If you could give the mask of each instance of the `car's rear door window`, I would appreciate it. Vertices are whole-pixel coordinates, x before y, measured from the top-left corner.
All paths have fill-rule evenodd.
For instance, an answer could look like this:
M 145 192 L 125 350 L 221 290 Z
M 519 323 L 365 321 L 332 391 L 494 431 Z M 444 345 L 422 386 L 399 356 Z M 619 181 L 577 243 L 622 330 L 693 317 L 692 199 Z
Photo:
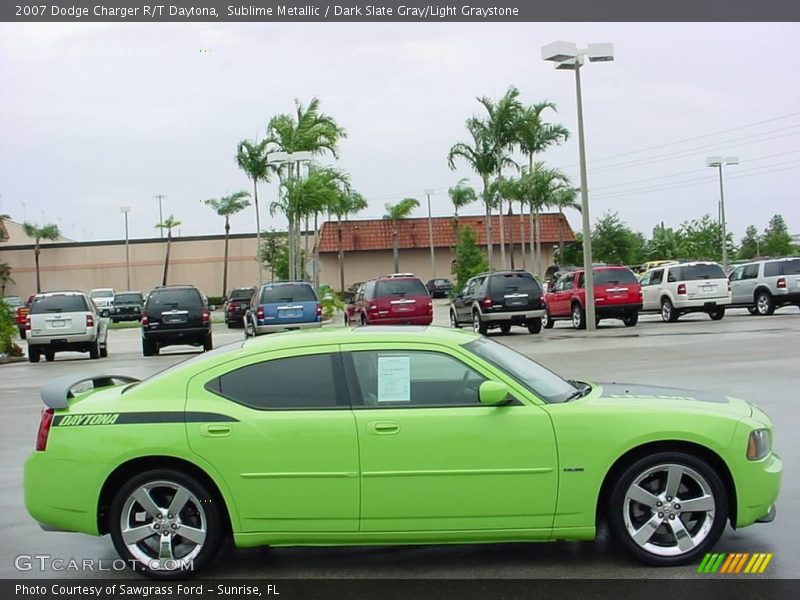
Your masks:
M 150 293 L 148 298 L 147 305 L 149 309 L 168 310 L 177 307 L 198 307 L 202 306 L 203 302 L 202 298 L 197 290 L 193 289 L 174 289 L 170 290 L 155 290 Z
M 134 303 L 142 301 L 142 296 L 139 294 L 116 294 L 113 300 L 117 303 Z
M 350 408 L 341 374 L 341 359 L 339 353 L 325 353 L 275 359 L 242 367 L 220 376 L 207 383 L 206 389 L 240 404 L 259 410 L 335 409 Z
M 672 267 L 669 272 L 670 275 L 668 281 L 674 282 L 681 281 L 689 281 L 719 279 L 726 279 L 726 276 L 721 266 L 714 264 L 699 264 L 695 265 L 691 265 Z
M 428 291 L 419 279 L 389 279 L 377 281 L 375 296 L 380 297 L 399 296 L 397 297 L 416 296 L 424 296 L 428 295 Z
M 637 280 L 633 272 L 627 269 L 607 269 L 605 270 L 596 270 L 594 273 L 594 285 L 636 284 Z
M 530 275 L 521 273 L 506 273 L 492 276 L 490 285 L 492 294 L 513 294 L 517 293 L 524 294 L 534 297 L 541 294 L 541 289 L 538 283 Z
M 260 302 L 264 304 L 291 302 L 309 302 L 317 300 L 316 296 L 312 287 L 306 284 L 280 284 L 282 285 L 269 286 L 264 288 L 261 293 Z
M 34 298 L 33 302 L 30 309 L 30 314 L 59 313 L 80 312 L 84 312 L 89 310 L 86 300 L 83 296 L 72 294 L 48 296 Z
M 800 259 L 794 259 L 790 260 L 782 261 L 782 275 L 796 275 L 800 274 Z

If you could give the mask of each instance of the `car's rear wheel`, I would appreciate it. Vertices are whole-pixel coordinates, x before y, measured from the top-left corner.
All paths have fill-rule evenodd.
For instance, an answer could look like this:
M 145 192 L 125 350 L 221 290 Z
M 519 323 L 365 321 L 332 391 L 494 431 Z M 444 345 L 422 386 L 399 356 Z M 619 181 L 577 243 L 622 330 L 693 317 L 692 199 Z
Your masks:
M 30 363 L 39 363 L 41 354 L 39 349 L 35 347 L 29 345 L 28 351 L 29 359 Z
M 204 351 L 209 351 L 213 349 L 213 340 L 212 335 L 210 332 L 206 337 L 203 345 Z
M 533 334 L 537 334 L 541 332 L 543 323 L 543 318 L 530 318 L 532 319 L 527 319 L 526 323 L 529 333 Z
M 725 315 L 725 307 L 717 307 L 719 308 L 709 311 L 709 315 L 712 320 L 721 320 Z
M 554 325 L 554 321 L 551 316 L 549 312 L 549 310 L 546 310 L 542 320 L 543 327 L 547 329 L 552 329 Z
M 456 316 L 455 312 L 452 308 L 449 312 L 450 326 L 453 328 L 459 328 L 461 327 Z
M 669 298 L 663 298 L 661 306 L 661 313 L 662 321 L 667 322 L 675 322 L 678 320 L 679 314 L 677 310 L 675 310 L 674 306 Z
M 658 566 L 667 566 L 689 563 L 699 558 L 714 545 L 724 530 L 728 515 L 728 502 L 724 486 L 719 476 L 709 464 L 694 456 L 679 452 L 661 452 L 643 458 L 628 466 L 616 482 L 608 504 L 609 525 L 612 533 L 624 548 L 642 562 Z
M 170 469 L 161 469 L 141 473 L 122 485 L 112 502 L 109 517 L 110 532 L 116 551 L 140 573 L 153 579 L 168 579 L 183 578 L 198 571 L 211 560 L 221 544 L 223 529 L 218 501 L 200 481 L 184 473 Z
M 473 317 L 472 321 L 473 325 L 473 331 L 481 335 L 485 335 L 488 331 L 488 326 L 483 320 L 478 310 L 473 311 Z
M 626 327 L 630 327 L 635 326 L 638 322 L 638 317 L 639 317 L 638 313 L 631 313 L 622 317 L 623 322 Z
M 573 328 L 581 330 L 586 328 L 586 317 L 584 308 L 579 304 L 577 303 L 572 306 L 572 318 Z
M 756 305 L 757 313 L 762 316 L 768 316 L 773 314 L 775 310 L 775 303 L 770 293 L 765 291 L 760 291 L 756 296 Z
M 26 329 L 23 327 L 18 327 L 18 331 L 19 333 L 20 339 L 26 339 Z
M 97 339 L 90 348 L 89 353 L 91 359 L 99 359 L 101 355 L 100 346 L 99 342 Z
M 154 353 L 153 348 L 153 344 L 146 339 L 142 339 L 142 350 L 143 356 L 148 357 L 152 356 Z

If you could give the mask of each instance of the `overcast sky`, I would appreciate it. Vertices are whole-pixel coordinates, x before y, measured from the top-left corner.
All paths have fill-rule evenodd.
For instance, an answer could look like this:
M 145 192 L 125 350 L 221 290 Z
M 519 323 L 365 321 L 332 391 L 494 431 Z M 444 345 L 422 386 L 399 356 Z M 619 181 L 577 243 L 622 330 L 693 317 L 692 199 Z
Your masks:
M 794 68 L 800 32 L 799 24 L 133 24 L 0 24 L 0 29 L 0 211 L 18 220 L 59 223 L 65 235 L 76 239 L 105 239 L 123 236 L 122 205 L 130 205 L 131 237 L 154 237 L 158 218 L 157 192 L 165 195 L 164 212 L 182 220 L 181 235 L 220 233 L 223 222 L 199 201 L 251 187 L 233 160 L 238 140 L 263 135 L 270 116 L 293 110 L 293 99 L 321 98 L 322 108 L 348 130 L 337 166 L 350 172 L 354 186 L 370 200 L 363 217 L 382 217 L 385 203 L 416 195 L 424 206 L 423 190 L 431 189 L 434 215 L 453 214 L 445 189 L 464 177 L 480 182 L 466 167 L 450 172 L 444 159 L 452 143 L 467 139 L 463 121 L 478 110 L 477 95 L 501 96 L 512 83 L 521 89 L 524 102 L 554 101 L 560 112 L 549 116 L 576 132 L 574 77 L 542 61 L 539 47 L 554 40 L 615 43 L 616 62 L 590 64 L 583 72 L 592 220 L 613 209 L 633 228 L 648 234 L 660 220 L 671 226 L 707 213 L 716 218 L 719 192 L 715 172 L 704 166 L 707 155 L 737 155 L 741 163 L 726 172 L 726 203 L 729 226 L 738 239 L 750 223 L 762 230 L 772 214 L 783 213 L 792 233 L 800 233 L 800 81 Z M 540 157 L 578 180 L 576 135 L 567 143 Z M 255 231 L 253 207 L 232 219 L 233 232 Z M 278 194 L 274 184 L 261 184 L 261 199 L 267 203 Z M 283 226 L 283 219 L 265 213 L 266 228 Z M 569 215 L 574 227 L 579 227 L 579 215 Z M 481 212 L 478 204 L 465 212 Z

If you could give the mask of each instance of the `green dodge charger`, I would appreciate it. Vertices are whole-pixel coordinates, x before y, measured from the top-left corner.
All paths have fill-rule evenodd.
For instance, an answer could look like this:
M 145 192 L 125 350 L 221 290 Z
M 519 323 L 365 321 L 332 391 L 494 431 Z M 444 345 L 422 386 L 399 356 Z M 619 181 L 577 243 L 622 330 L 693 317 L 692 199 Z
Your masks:
M 156 578 L 184 577 L 206 565 L 229 535 L 239 547 L 275 545 L 429 544 L 593 539 L 602 518 L 623 547 L 640 560 L 653 565 L 675 565 L 697 560 L 716 543 L 728 522 L 735 528 L 773 520 L 783 463 L 772 450 L 772 422 L 757 406 L 735 398 L 676 389 L 565 380 L 508 347 L 466 331 L 428 327 L 359 327 L 280 334 L 238 342 L 186 361 L 141 382 L 125 376 L 95 375 L 54 380 L 42 388 L 43 411 L 35 449 L 25 465 L 25 499 L 28 511 L 45 529 L 110 535 L 119 554 L 143 574 Z

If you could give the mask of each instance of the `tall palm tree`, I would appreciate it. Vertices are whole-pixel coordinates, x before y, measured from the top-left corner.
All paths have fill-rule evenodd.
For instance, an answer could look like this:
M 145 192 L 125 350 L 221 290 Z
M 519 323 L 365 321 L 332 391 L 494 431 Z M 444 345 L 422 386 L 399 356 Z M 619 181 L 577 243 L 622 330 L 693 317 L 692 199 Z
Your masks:
M 472 143 L 458 142 L 452 146 L 448 153 L 447 159 L 449 168 L 454 171 L 456 167 L 456 159 L 462 160 L 481 178 L 482 186 L 481 197 L 483 201 L 486 215 L 485 230 L 487 249 L 487 256 L 489 267 L 492 268 L 493 262 L 493 245 L 491 215 L 494 199 L 490 182 L 490 178 L 495 171 L 496 157 L 490 142 L 483 129 L 475 119 L 468 119 L 466 123 L 467 129 L 472 138 Z
M 542 120 L 542 113 L 547 110 L 556 111 L 556 105 L 548 100 L 525 107 L 521 113 L 516 127 L 517 143 L 520 149 L 528 159 L 528 171 L 534 171 L 535 155 L 544 151 L 548 146 L 560 144 L 569 138 L 569 132 L 563 125 L 547 123 Z M 538 216 L 532 210 L 529 216 L 531 245 L 530 249 L 532 269 L 536 263 L 536 257 L 541 255 L 541 244 L 539 240 L 537 248 L 534 248 L 534 240 L 540 239 L 537 233 L 538 225 Z M 521 219 L 520 223 L 521 229 L 525 220 Z M 524 231 L 522 235 L 524 240 Z
M 507 165 L 517 166 L 515 162 L 508 156 L 517 144 L 517 126 L 523 106 L 519 99 L 519 90 L 512 85 L 498 101 L 484 96 L 477 99 L 486 111 L 486 117 L 478 122 L 484 129 L 492 147 L 495 157 L 496 181 L 501 180 L 503 168 Z M 501 267 L 506 269 L 505 244 L 505 230 L 503 224 L 503 210 L 502 195 L 498 195 L 496 203 L 499 213 L 500 243 L 501 251 Z
M 579 189 L 570 187 L 561 187 L 553 193 L 550 206 L 558 209 L 560 217 L 559 222 L 559 260 L 561 261 L 564 254 L 564 210 L 568 208 L 581 212 L 582 208 L 580 200 L 578 198 Z
M 455 219 L 454 224 L 457 228 L 458 222 L 458 210 L 477 200 L 477 194 L 466 178 L 462 178 L 455 186 L 448 188 L 448 193 L 454 208 Z
M 412 213 L 414 209 L 419 207 L 419 202 L 413 198 L 405 198 L 395 204 L 387 203 L 385 207 L 387 211 L 383 218 L 391 221 L 392 231 L 394 271 L 396 273 L 400 272 L 399 267 L 399 259 L 398 236 L 397 222 L 406 219 Z
M 171 214 L 160 223 L 156 224 L 156 228 L 169 230 L 168 232 L 164 266 L 162 280 L 162 285 L 167 285 L 168 268 L 169 264 L 171 247 L 172 233 L 172 229 L 181 225 L 181 222 L 174 217 L 175 216 Z
M 302 151 L 308 151 L 315 155 L 329 153 L 338 159 L 338 142 L 347 136 L 346 130 L 340 127 L 334 118 L 320 111 L 320 100 L 314 96 L 306 107 L 299 100 L 295 100 L 295 114 L 280 114 L 271 118 L 267 127 L 267 139 L 270 151 L 281 151 L 291 153 Z M 296 210 L 290 209 L 286 215 L 288 223 L 289 235 L 290 277 L 296 277 L 300 273 L 299 230 L 300 224 Z M 283 180 L 289 180 L 299 175 L 294 164 L 286 163 L 286 174 L 279 173 Z
M 532 247 L 535 240 L 535 253 L 532 259 L 532 269 L 539 274 L 543 273 L 541 262 L 541 234 L 539 224 L 539 215 L 546 207 L 553 206 L 556 196 L 566 189 L 571 189 L 569 178 L 557 168 L 547 168 L 542 162 L 536 162 L 533 171 L 529 171 L 533 182 L 531 193 L 528 202 L 532 214 L 535 218 L 532 230 Z
M 11 276 L 12 268 L 9 263 L 2 262 L 0 265 L 0 297 L 5 297 L 5 293 L 6 287 L 9 283 L 16 283 Z
M 228 262 L 229 252 L 229 237 L 230 225 L 229 220 L 231 216 L 241 211 L 245 208 L 250 205 L 249 199 L 250 195 L 247 191 L 240 191 L 233 194 L 216 199 L 207 199 L 203 203 L 211 207 L 218 215 L 224 218 L 224 228 L 225 232 L 224 249 L 223 281 L 222 286 L 222 298 L 227 297 Z
M 348 215 L 357 213 L 367 208 L 368 204 L 365 198 L 358 192 L 351 190 L 341 190 L 333 203 L 327 207 L 329 212 L 337 217 L 337 235 L 340 290 L 343 292 L 345 288 L 345 276 L 344 253 L 342 219 L 347 220 Z
M 46 224 L 41 227 L 25 222 L 23 225 L 23 230 L 26 236 L 35 240 L 35 248 L 34 246 L 35 258 L 36 288 L 37 294 L 41 292 L 40 273 L 39 259 L 40 255 L 40 240 L 57 240 L 60 236 L 60 230 L 56 224 Z
M 266 161 L 266 154 L 267 140 L 259 142 L 244 139 L 239 142 L 235 159 L 240 169 L 244 171 L 253 184 L 253 199 L 255 208 L 257 249 L 256 255 L 259 265 L 259 283 L 262 283 L 262 262 L 259 255 L 261 247 L 261 231 L 258 198 L 258 181 L 269 181 L 270 169 Z

